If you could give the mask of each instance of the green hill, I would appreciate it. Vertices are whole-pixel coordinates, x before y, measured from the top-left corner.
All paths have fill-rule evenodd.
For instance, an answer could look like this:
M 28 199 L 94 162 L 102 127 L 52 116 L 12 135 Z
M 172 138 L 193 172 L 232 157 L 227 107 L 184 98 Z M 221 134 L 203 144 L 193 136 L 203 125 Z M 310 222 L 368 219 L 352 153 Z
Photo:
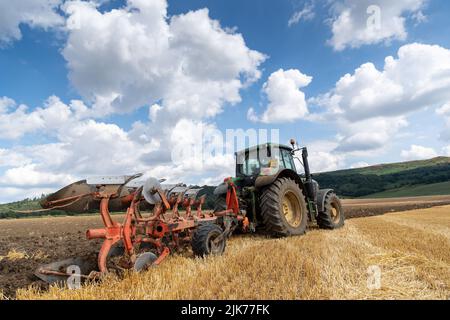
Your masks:
M 446 189 L 446 184 L 441 184 L 450 181 L 450 157 L 438 157 L 434 159 L 387 164 L 377 165 L 363 168 L 343 170 L 318 174 L 313 177 L 320 183 L 322 188 L 332 188 L 336 190 L 338 194 L 348 197 L 384 197 L 450 194 L 450 190 Z
M 442 157 L 431 158 L 433 159 L 411 161 L 395 163 L 383 164 L 375 165 L 367 167 L 352 169 L 348 169 L 331 172 L 328 172 L 338 175 L 359 174 L 368 175 L 372 174 L 377 175 L 382 175 L 395 173 L 421 168 L 431 167 L 435 166 L 440 165 L 450 164 L 450 157 L 446 157 L 440 156 Z
M 363 198 L 383 198 L 406 197 L 422 196 L 443 195 L 450 195 L 450 181 L 445 182 L 423 185 L 416 185 L 393 189 L 377 193 L 362 197 Z
M 60 210 L 56 210 L 41 212 L 36 212 L 29 214 L 19 213 L 14 211 L 18 211 L 37 210 L 42 209 L 39 203 L 44 195 L 40 198 L 28 199 L 28 198 L 23 200 L 4 204 L 0 204 L 0 219 L 7 218 L 20 218 L 35 217 L 53 215 L 66 215 L 69 213 Z

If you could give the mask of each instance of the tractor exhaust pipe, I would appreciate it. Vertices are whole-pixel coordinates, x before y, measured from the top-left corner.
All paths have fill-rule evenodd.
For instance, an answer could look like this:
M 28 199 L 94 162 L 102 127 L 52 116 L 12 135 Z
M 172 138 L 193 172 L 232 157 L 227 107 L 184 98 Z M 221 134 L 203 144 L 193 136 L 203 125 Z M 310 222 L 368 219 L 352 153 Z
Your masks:
M 304 183 L 308 197 L 308 198 L 313 200 L 315 203 L 317 200 L 317 195 L 316 191 L 314 187 L 314 182 L 313 182 L 308 159 L 308 152 L 306 147 L 302 147 L 302 158 L 304 167 L 305 175 L 305 183 Z
M 306 147 L 303 147 L 302 150 L 302 158 L 304 166 L 305 176 L 307 182 L 311 182 L 312 180 L 309 164 L 308 159 L 308 152 Z

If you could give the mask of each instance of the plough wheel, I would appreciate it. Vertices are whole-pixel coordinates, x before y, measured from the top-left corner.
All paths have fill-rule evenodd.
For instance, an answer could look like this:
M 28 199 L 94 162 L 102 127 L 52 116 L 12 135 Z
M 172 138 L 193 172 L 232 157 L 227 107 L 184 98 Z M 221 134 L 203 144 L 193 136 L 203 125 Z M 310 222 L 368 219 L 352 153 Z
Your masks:
M 192 242 L 191 242 L 193 253 L 197 256 L 203 257 L 211 254 L 214 255 L 219 255 L 223 253 L 225 249 L 226 242 L 226 238 L 224 236 L 221 240 L 219 237 L 223 232 L 222 228 L 216 224 L 212 223 L 208 223 L 199 225 L 192 238 Z

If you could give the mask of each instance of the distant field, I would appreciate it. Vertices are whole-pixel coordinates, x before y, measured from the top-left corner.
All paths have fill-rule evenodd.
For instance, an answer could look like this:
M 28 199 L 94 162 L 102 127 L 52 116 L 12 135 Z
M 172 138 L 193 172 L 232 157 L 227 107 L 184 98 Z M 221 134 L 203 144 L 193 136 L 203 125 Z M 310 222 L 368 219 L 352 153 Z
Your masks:
M 442 195 L 450 195 L 450 181 L 438 183 L 423 185 L 417 185 L 388 190 L 383 192 L 368 195 L 360 198 L 370 199 L 371 198 L 382 198 L 405 197 L 421 196 Z

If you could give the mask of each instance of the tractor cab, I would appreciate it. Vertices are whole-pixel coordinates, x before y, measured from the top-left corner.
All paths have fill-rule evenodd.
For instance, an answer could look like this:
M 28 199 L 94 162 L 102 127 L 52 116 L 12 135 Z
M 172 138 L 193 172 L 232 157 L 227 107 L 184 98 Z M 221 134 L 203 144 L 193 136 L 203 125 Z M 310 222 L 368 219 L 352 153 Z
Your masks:
M 250 148 L 245 149 L 236 153 L 236 177 L 252 177 L 273 175 L 284 169 L 289 169 L 295 172 L 296 170 L 293 157 L 293 149 L 289 146 L 270 143 L 266 143 Z

